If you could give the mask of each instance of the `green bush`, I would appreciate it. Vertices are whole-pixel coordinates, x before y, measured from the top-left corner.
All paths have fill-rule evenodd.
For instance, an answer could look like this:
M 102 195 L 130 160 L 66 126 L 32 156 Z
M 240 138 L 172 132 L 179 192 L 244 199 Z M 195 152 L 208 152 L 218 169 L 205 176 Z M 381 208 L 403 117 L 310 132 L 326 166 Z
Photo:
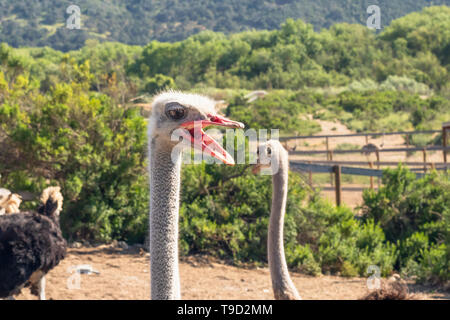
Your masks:
M 380 86 L 380 90 L 393 91 L 406 91 L 413 94 L 428 95 L 432 92 L 428 87 L 428 86 L 422 83 L 419 83 L 413 79 L 406 77 L 393 76 L 389 76 Z
M 293 247 L 288 245 L 285 249 L 285 252 L 287 263 L 290 266 L 302 273 L 315 276 L 320 275 L 322 272 L 321 267 L 319 263 L 315 258 L 314 253 L 311 249 L 309 245 L 296 245 Z
M 13 190 L 27 190 L 38 194 L 49 185 L 61 185 L 64 198 L 64 207 L 61 217 L 61 225 L 65 236 L 69 239 L 84 239 L 94 241 L 109 241 L 113 239 L 120 239 L 132 242 L 143 241 L 147 223 L 148 201 L 148 191 L 145 164 L 146 134 L 146 123 L 137 110 L 120 107 L 105 95 L 89 92 L 90 71 L 88 63 L 79 65 L 68 62 L 61 66 L 72 79 L 68 83 L 62 82 L 57 84 L 47 93 L 40 93 L 36 83 L 21 75 L 15 78 L 2 81 L 0 108 L 0 148 L 9 152 L 0 152 L 0 167 L 1 177 L 0 184 Z M 35 207 L 36 203 L 26 203 L 23 207 Z
M 226 110 L 226 114 L 231 118 L 238 119 L 246 125 L 246 128 L 259 129 L 281 129 L 280 134 L 286 134 L 291 133 L 305 135 L 310 135 L 320 131 L 320 125 L 314 121 L 302 119 L 301 115 L 306 113 L 309 107 L 302 102 L 303 97 L 297 93 L 286 92 L 273 92 L 262 98 L 249 102 L 241 95 L 233 97 Z
M 182 204 L 180 212 L 180 231 L 183 254 L 196 253 L 206 253 L 230 259 L 236 263 L 244 261 L 251 262 L 267 261 L 267 232 L 271 199 L 271 177 L 253 175 L 242 166 L 231 168 L 220 166 L 210 166 L 203 164 L 194 166 L 185 166 L 183 170 L 182 197 Z M 386 243 L 382 229 L 372 221 L 363 224 L 355 219 L 351 210 L 344 208 L 337 208 L 322 200 L 318 195 L 310 191 L 304 182 L 296 174 L 290 174 L 290 179 L 285 226 L 285 238 L 286 258 L 289 266 L 307 274 L 316 275 L 322 272 L 336 273 L 348 276 L 364 275 L 369 265 L 379 265 L 382 269 L 383 275 L 389 274 L 392 270 L 396 255 L 394 245 Z
M 382 276 L 389 275 L 392 271 L 396 256 L 395 245 L 385 242 L 384 234 L 381 228 L 372 221 L 362 224 L 354 218 L 350 211 L 346 219 L 329 227 L 321 237 L 319 243 L 319 254 L 323 272 L 338 273 L 344 276 L 350 276 L 365 275 L 368 266 L 373 265 L 380 267 Z
M 439 175 L 434 172 L 420 179 L 416 179 L 415 174 L 400 165 L 396 170 L 390 169 L 385 170 L 383 177 L 384 186 L 377 191 L 366 190 L 363 195 L 364 202 L 363 209 L 363 221 L 373 220 L 380 225 L 384 232 L 387 240 L 397 244 L 398 254 L 395 264 L 396 268 L 407 274 L 416 276 L 422 281 L 428 280 L 435 283 L 438 279 L 442 282 L 446 281 L 450 274 L 448 267 L 448 245 L 450 241 L 450 182 L 445 174 Z
M 155 76 L 146 80 L 144 88 L 145 93 L 150 94 L 154 94 L 165 89 L 170 88 L 174 88 L 174 80 L 170 77 L 165 76 L 161 74 L 156 74 Z

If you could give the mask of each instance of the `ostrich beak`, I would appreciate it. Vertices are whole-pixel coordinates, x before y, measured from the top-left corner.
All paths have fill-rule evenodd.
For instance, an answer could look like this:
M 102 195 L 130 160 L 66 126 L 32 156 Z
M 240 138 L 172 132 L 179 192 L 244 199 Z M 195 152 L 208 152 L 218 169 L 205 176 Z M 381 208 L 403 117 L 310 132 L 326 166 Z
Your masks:
M 253 164 L 252 170 L 251 168 L 252 174 L 256 175 L 260 173 L 261 171 L 261 165 L 259 164 L 255 164 L 254 166 Z
M 226 118 L 218 115 L 208 115 L 208 119 L 204 120 L 193 121 L 187 122 L 182 124 L 181 127 L 187 130 L 190 134 L 190 141 L 194 143 L 194 147 L 220 160 L 224 163 L 228 165 L 234 165 L 235 163 L 233 157 L 216 142 L 213 138 L 206 134 L 203 130 L 206 127 L 211 125 L 224 127 L 231 128 L 244 128 L 244 124 Z

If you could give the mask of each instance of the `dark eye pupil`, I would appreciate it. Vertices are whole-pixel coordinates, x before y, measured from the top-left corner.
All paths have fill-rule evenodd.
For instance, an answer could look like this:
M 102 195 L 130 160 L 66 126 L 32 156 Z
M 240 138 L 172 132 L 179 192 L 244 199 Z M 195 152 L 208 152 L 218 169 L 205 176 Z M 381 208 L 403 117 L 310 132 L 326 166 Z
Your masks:
M 271 148 L 268 148 L 267 151 L 270 156 L 271 154 Z
M 167 116 L 174 120 L 178 120 L 183 118 L 185 115 L 185 111 L 183 107 L 176 106 L 178 107 L 170 106 L 166 112 Z

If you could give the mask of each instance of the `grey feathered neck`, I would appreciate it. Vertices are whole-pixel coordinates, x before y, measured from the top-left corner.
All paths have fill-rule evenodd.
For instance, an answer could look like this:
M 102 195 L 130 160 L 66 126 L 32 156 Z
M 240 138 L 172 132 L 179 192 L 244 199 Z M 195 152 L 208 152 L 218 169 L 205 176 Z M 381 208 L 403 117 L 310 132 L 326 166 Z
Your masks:
M 154 137 L 150 144 L 150 217 L 149 221 L 150 225 L 150 249 L 151 271 L 151 298 L 157 300 L 181 299 L 178 263 L 178 221 L 179 201 L 181 154 L 176 157 L 176 161 L 172 161 L 171 156 L 172 148 L 165 147 L 157 144 Z
M 283 233 L 288 189 L 288 175 L 289 167 L 288 154 L 284 149 L 279 148 L 276 161 L 279 162 L 279 169 L 277 173 L 272 176 L 272 202 L 269 226 L 268 243 L 268 254 L 269 266 L 271 274 L 273 291 L 276 300 L 299 300 L 301 298 L 292 281 L 289 275 L 285 257 Z

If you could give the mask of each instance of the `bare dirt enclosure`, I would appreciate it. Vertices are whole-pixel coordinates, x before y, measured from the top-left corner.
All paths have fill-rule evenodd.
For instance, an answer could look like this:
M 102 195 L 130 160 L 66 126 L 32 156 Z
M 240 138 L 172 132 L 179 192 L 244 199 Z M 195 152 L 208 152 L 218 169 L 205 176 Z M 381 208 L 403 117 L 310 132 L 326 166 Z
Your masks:
M 125 300 L 129 299 L 138 300 L 145 300 L 150 298 L 149 255 L 133 246 L 130 250 L 116 249 L 105 245 L 94 248 L 69 249 L 67 258 L 47 275 L 47 299 L 62 300 Z M 254 299 L 269 300 L 273 299 L 269 272 L 268 268 L 240 268 L 228 265 L 210 257 L 200 256 L 192 256 L 181 259 L 180 270 L 182 293 L 182 298 L 198 300 L 209 299 L 218 299 L 222 300 L 235 299 L 249 300 Z M 369 292 L 365 278 L 348 278 L 333 276 L 312 277 L 292 272 L 291 276 L 303 299 L 356 299 L 360 298 Z M 450 299 L 450 294 L 435 292 L 428 288 L 409 283 L 410 292 L 415 294 L 417 299 Z M 73 272 L 75 265 L 88 264 L 101 274 L 83 274 L 79 275 Z M 16 299 L 20 300 L 35 299 L 25 288 Z

